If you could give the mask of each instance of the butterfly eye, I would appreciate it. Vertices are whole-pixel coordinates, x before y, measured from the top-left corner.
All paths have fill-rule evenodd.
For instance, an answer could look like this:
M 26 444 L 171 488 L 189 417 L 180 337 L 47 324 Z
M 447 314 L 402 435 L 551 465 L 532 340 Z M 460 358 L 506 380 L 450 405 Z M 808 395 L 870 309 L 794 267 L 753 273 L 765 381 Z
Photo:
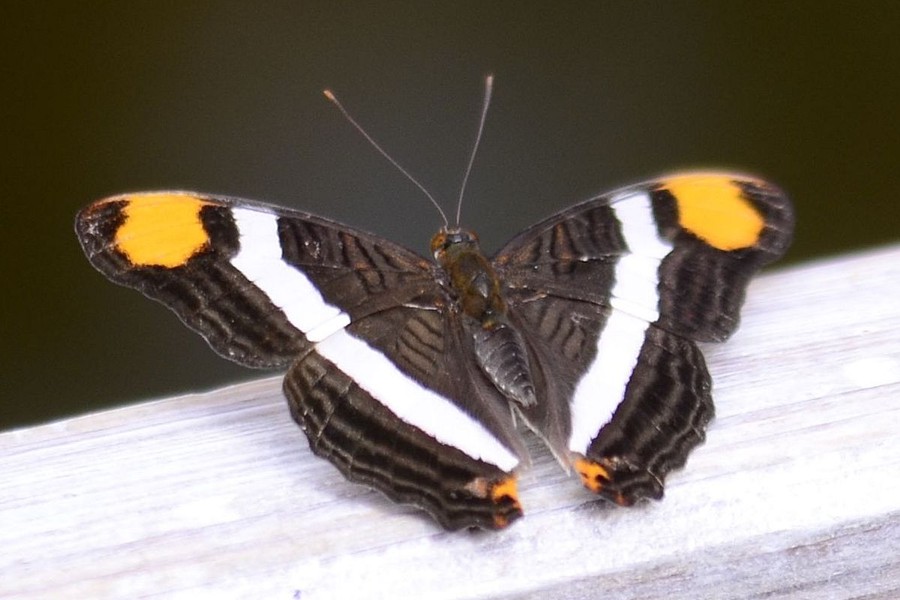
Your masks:
M 450 244 L 447 234 L 444 232 L 440 232 L 433 236 L 430 245 L 432 253 L 436 259 L 440 254 L 444 252 Z

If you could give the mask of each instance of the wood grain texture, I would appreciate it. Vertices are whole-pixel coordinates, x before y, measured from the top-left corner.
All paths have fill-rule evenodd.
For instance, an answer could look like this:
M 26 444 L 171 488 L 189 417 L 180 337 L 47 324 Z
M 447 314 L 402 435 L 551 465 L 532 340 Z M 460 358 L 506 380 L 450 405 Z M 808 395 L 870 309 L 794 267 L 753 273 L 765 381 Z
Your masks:
M 521 496 L 527 516 L 502 532 L 445 532 L 419 511 L 395 505 L 374 492 L 346 482 L 331 465 L 312 456 L 281 395 L 279 377 L 200 394 L 161 400 L 0 434 L 0 598 L 401 598 L 857 598 L 900 598 L 900 245 L 766 274 L 752 284 L 740 331 L 727 344 L 706 346 L 718 411 L 705 444 L 693 453 L 685 469 L 669 476 L 666 499 L 625 510 L 596 500 L 532 443 L 534 466 L 523 474 Z

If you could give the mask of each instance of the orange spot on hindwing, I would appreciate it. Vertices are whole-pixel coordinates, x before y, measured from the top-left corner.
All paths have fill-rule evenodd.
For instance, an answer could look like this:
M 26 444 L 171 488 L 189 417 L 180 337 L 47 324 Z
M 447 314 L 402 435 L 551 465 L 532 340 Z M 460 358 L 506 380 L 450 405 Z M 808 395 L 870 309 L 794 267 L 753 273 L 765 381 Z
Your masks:
M 510 522 L 510 514 L 516 519 L 521 513 L 521 506 L 518 499 L 517 480 L 515 476 L 511 476 L 493 485 L 490 491 L 492 501 L 498 505 L 508 505 L 509 509 L 503 513 L 495 513 L 494 518 L 495 525 L 498 529 L 506 527 Z
M 609 472 L 602 466 L 596 462 L 583 457 L 574 460 L 574 466 L 580 477 L 584 486 L 595 493 L 599 493 L 602 489 L 605 483 L 609 481 Z
M 765 220 L 754 205 L 747 199 L 741 187 L 729 176 L 718 174 L 675 176 L 664 181 L 664 186 L 675 198 L 678 210 L 680 226 L 689 231 L 715 248 L 727 251 L 750 247 L 757 243 L 765 225 Z
M 136 266 L 158 266 L 172 268 L 180 266 L 203 249 L 209 241 L 209 237 L 200 219 L 200 210 L 207 203 L 198 197 L 182 193 L 151 193 L 127 196 L 123 199 L 127 202 L 122 211 L 125 221 L 115 233 L 115 246 Z

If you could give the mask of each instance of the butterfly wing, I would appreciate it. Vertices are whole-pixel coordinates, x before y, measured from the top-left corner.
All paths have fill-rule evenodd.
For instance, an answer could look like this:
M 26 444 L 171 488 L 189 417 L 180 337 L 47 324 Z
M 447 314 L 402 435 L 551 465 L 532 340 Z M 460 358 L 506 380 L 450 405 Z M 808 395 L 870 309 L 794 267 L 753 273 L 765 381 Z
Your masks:
M 447 530 L 464 527 L 501 528 L 521 515 L 513 472 L 526 452 L 516 432 L 506 400 L 489 384 L 472 359 L 471 342 L 452 313 L 400 306 L 360 320 L 318 344 L 315 350 L 300 357 L 285 379 L 285 392 L 295 419 L 305 429 L 314 452 L 331 460 L 349 479 L 377 487 L 394 500 L 418 505 L 429 511 Z
M 236 199 L 181 192 L 165 192 L 117 196 L 96 202 L 78 213 L 75 231 L 90 262 L 114 282 L 135 288 L 172 309 L 191 328 L 201 334 L 220 355 L 249 367 L 282 368 L 290 365 L 302 350 L 353 320 L 415 296 L 431 284 L 430 264 L 409 250 L 313 215 Z
M 386 240 L 310 214 L 236 199 L 181 192 L 121 195 L 97 202 L 83 210 L 76 219 L 77 235 L 91 263 L 114 282 L 131 287 L 166 305 L 223 356 L 250 367 L 289 368 L 284 387 L 294 417 L 307 434 L 313 452 L 328 457 L 349 479 L 369 484 L 393 498 L 421 506 L 447 527 L 501 527 L 521 515 L 513 471 L 525 454 L 505 402 L 471 366 L 466 340 L 431 262 Z
M 526 338 L 542 403 L 523 410 L 526 419 L 563 463 L 573 465 L 589 488 L 625 506 L 643 497 L 662 497 L 665 474 L 683 464 L 691 450 L 703 441 L 705 428 L 713 413 L 709 375 L 696 341 L 724 341 L 736 328 L 748 281 L 759 268 L 783 255 L 790 242 L 794 219 L 786 196 L 774 186 L 746 176 L 717 173 L 698 173 L 670 177 L 629 187 L 569 208 L 521 233 L 497 254 L 493 263 L 503 279 L 511 317 Z

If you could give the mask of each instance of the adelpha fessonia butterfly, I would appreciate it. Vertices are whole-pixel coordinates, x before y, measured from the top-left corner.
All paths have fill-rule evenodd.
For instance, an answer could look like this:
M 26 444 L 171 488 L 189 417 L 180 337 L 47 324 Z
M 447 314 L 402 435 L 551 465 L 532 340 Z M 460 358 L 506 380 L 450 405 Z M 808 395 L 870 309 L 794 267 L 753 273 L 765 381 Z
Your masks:
M 396 501 L 421 506 L 448 530 L 466 527 L 502 528 L 521 515 L 516 475 L 529 461 L 517 422 L 539 435 L 565 469 L 574 469 L 588 489 L 624 507 L 644 498 L 662 498 L 665 475 L 684 464 L 690 451 L 702 442 L 713 411 L 710 378 L 697 342 L 723 341 L 734 332 L 749 280 L 762 266 L 782 256 L 790 242 L 794 220 L 789 200 L 777 187 L 753 177 L 721 172 L 690 172 L 633 185 L 572 206 L 519 233 L 490 259 L 483 254 L 474 232 L 446 225 L 431 239 L 432 261 L 385 239 L 312 214 L 235 198 L 177 191 L 124 194 L 95 202 L 77 215 L 76 232 L 90 262 L 114 282 L 134 288 L 168 306 L 220 354 L 248 367 L 288 369 L 283 387 L 293 417 L 306 434 L 313 452 L 330 460 L 348 479 L 372 486 Z

